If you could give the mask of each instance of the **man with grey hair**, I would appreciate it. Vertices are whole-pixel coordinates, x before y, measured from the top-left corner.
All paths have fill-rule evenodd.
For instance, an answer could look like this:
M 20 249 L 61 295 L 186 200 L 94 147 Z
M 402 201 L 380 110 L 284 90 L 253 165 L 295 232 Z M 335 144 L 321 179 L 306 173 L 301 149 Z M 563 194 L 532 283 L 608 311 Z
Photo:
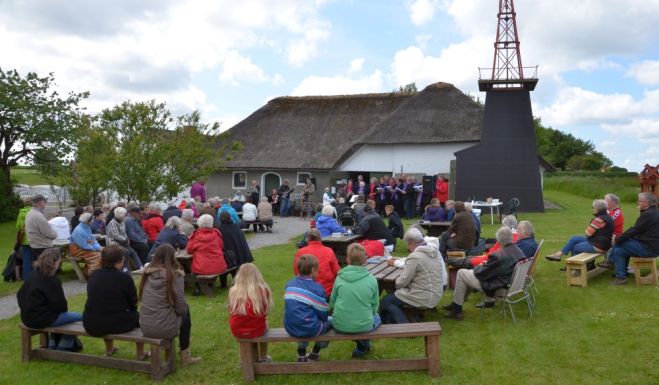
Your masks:
M 148 237 L 141 224 L 141 211 L 138 205 L 131 203 L 128 208 L 128 212 L 126 220 L 124 222 L 127 236 L 130 242 L 130 248 L 136 252 L 143 264 L 147 262 L 148 253 L 150 248 L 148 244 Z
M 485 307 L 490 307 L 494 306 L 495 299 L 493 298 L 495 290 L 505 287 L 510 284 L 515 266 L 521 260 L 526 258 L 522 251 L 513 244 L 513 234 L 511 229 L 507 227 L 501 227 L 496 234 L 497 241 L 502 245 L 501 249 L 491 255 L 486 263 L 478 266 L 472 270 L 462 269 L 458 271 L 452 302 L 443 308 L 449 311 L 445 317 L 460 321 L 464 319 L 463 310 L 462 308 L 467 295 L 472 291 L 482 291 L 486 294 L 485 302 L 480 306 Z
M 41 253 L 48 248 L 52 247 L 52 241 L 57 238 L 57 233 L 50 226 L 44 214 L 44 211 L 47 204 L 47 200 L 42 194 L 37 194 L 31 199 L 32 209 L 26 214 L 25 221 L 25 230 L 31 251 L 27 257 L 28 263 L 23 263 L 24 268 L 23 275 L 23 281 L 27 280 L 31 274 L 32 270 L 32 262 L 36 261 Z
M 436 307 L 443 295 L 443 288 L 441 260 L 438 249 L 426 244 L 423 234 L 416 227 L 408 230 L 403 239 L 406 243 L 408 249 L 411 253 L 408 257 L 403 259 L 393 258 L 388 261 L 389 265 L 404 269 L 401 275 L 396 279 L 395 284 L 396 291 L 385 296 L 380 302 L 380 315 L 383 323 L 407 323 L 408 320 L 403 310 L 404 306 L 421 309 L 431 309 Z
M 608 193 L 604 196 L 607 206 L 607 211 L 609 215 L 613 220 L 614 224 L 613 236 L 616 237 L 622 234 L 624 230 L 624 217 L 619 205 L 619 198 L 616 194 Z
M 640 215 L 634 226 L 628 229 L 614 240 L 615 244 L 609 255 L 609 260 L 597 265 L 604 268 L 611 268 L 615 266 L 615 280 L 610 284 L 615 285 L 625 285 L 627 281 L 626 277 L 627 273 L 627 267 L 630 257 L 645 258 L 654 258 L 659 256 L 659 211 L 657 208 L 657 198 L 650 192 L 646 192 L 638 194 L 637 206 L 640 211 Z

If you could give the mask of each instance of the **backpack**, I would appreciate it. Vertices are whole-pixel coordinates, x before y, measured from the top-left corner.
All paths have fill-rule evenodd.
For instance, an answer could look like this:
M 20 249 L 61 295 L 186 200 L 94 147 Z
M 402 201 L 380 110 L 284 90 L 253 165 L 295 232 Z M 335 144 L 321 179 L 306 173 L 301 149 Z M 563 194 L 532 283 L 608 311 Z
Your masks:
M 3 278 L 5 282 L 15 281 L 19 279 L 16 275 L 16 269 L 17 265 L 22 270 L 22 262 L 23 258 L 22 251 L 19 247 L 19 249 L 11 253 L 8 258 L 6 265 L 3 271 Z

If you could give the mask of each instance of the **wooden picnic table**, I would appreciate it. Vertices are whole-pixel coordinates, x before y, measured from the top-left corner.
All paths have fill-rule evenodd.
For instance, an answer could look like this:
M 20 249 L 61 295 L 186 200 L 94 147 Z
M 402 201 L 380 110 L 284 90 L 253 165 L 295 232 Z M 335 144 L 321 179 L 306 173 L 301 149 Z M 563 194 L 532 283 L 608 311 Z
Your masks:
M 443 232 L 448 230 L 451 224 L 451 221 L 441 221 L 437 222 L 419 222 L 419 225 L 427 231 L 427 236 L 439 237 Z
M 395 282 L 398 277 L 403 273 L 403 269 L 388 265 L 387 261 L 383 261 L 379 263 L 367 263 L 367 270 L 375 277 L 378 282 L 380 293 L 384 290 L 388 292 L 395 292 Z
M 338 261 L 341 266 L 346 264 L 347 249 L 350 244 L 354 242 L 363 237 L 363 235 L 354 234 L 349 236 L 345 235 L 325 237 L 321 241 L 324 246 L 332 248 Z

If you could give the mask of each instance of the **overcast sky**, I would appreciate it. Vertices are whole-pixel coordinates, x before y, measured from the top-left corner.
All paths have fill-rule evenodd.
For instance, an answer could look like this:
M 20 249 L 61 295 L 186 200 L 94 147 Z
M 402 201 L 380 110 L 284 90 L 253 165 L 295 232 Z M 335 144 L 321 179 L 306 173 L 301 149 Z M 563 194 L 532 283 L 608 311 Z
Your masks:
M 176 113 L 199 109 L 206 121 L 218 120 L 227 129 L 276 96 L 385 92 L 414 81 L 419 89 L 437 81 L 450 82 L 465 92 L 485 98 L 477 89 L 478 67 L 491 67 L 498 0 L 245 0 L 235 1 L 113 0 L 0 0 L 0 66 L 5 70 L 53 72 L 61 89 L 92 92 L 86 105 L 92 113 L 127 100 L 164 100 Z M 532 97 L 535 113 L 546 124 L 592 142 L 618 165 L 639 172 L 645 163 L 659 164 L 659 0 L 516 0 L 516 6 L 524 66 L 539 65 L 539 83 Z

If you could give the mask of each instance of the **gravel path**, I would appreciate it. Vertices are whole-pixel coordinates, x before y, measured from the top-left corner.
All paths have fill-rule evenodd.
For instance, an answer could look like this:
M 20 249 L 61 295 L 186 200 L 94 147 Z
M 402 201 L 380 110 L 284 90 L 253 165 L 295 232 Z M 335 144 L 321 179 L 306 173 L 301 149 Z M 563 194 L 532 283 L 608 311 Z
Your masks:
M 283 218 L 276 217 L 273 229 L 273 233 L 257 233 L 252 235 L 248 240 L 248 244 L 252 250 L 268 246 L 287 243 L 292 238 L 298 236 L 309 228 L 309 221 L 291 217 Z M 16 294 L 11 294 L 0 298 L 0 319 L 8 319 L 19 313 L 19 308 L 16 299 Z M 63 287 L 66 297 L 74 296 L 86 292 L 86 284 L 76 281 L 69 281 L 64 283 Z

